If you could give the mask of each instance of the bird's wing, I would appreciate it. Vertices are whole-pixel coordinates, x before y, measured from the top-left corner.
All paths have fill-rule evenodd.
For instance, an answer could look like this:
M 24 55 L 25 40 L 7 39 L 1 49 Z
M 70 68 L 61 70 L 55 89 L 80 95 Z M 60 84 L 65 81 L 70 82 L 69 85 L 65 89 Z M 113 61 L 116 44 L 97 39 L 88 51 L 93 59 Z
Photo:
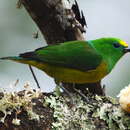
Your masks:
M 64 67 L 76 69 L 83 71 L 93 70 L 94 69 L 101 63 L 102 59 L 101 55 L 97 53 L 95 49 L 94 49 L 85 41 L 70 41 L 72 42 L 68 42 L 56 45 L 52 45 L 45 47 L 37 49 L 33 52 L 31 52 L 25 53 L 20 55 L 20 57 L 26 58 L 41 62 L 42 63 L 46 63 L 62 67 Z

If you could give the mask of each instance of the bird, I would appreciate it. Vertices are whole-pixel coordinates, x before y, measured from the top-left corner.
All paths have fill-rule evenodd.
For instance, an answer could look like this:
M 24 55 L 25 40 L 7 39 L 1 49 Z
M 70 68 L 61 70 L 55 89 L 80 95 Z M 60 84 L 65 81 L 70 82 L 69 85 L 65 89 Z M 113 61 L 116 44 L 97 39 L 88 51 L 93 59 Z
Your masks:
M 120 58 L 128 52 L 130 52 L 130 49 L 128 48 L 128 44 L 124 41 L 118 38 L 110 37 L 106 37 L 102 38 L 99 38 L 94 40 L 82 41 L 70 41 L 62 43 L 58 43 L 54 45 L 50 45 L 43 47 L 39 48 L 34 51 L 23 53 L 18 56 L 14 56 L 4 57 L 0 58 L 2 60 L 9 60 L 25 64 L 28 64 L 37 68 L 45 72 L 49 76 L 54 78 L 58 83 L 62 82 L 63 83 L 73 83 L 77 84 L 94 83 L 98 82 L 110 73 L 116 64 L 120 59 Z

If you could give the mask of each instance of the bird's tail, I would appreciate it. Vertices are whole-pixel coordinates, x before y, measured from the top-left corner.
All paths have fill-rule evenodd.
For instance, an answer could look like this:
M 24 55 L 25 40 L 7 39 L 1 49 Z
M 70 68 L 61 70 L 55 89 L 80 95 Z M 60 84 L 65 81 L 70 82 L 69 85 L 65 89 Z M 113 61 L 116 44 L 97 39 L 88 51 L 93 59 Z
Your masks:
M 31 60 L 27 59 L 29 58 L 25 58 L 18 56 L 12 56 L 8 57 L 4 57 L 0 58 L 0 60 L 9 60 L 21 63 L 26 64 L 30 64 L 31 66 Z
M 0 60 L 20 60 L 24 59 L 18 56 L 10 56 L 8 57 L 4 57 L 0 58 Z

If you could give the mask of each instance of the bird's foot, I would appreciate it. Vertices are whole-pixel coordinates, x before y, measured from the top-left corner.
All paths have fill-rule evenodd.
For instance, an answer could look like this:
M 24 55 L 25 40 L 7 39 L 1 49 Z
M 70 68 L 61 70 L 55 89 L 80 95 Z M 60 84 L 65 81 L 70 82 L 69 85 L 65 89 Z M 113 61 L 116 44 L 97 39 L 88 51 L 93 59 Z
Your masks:
M 66 94 L 69 98 L 70 99 L 69 102 L 67 100 L 65 99 L 68 105 L 68 102 L 70 106 L 70 107 L 74 106 L 73 96 L 72 93 L 71 93 L 64 87 L 62 83 L 58 82 L 57 81 L 56 79 L 55 81 L 57 85 L 55 89 L 55 93 L 58 97 L 59 95 L 60 97 L 61 93 L 63 94 Z M 61 92 L 61 88 L 63 92 L 64 93 Z
M 86 97 L 84 93 L 81 93 L 83 92 L 73 87 L 74 91 L 80 95 L 88 104 L 89 102 L 89 100 L 87 96 Z
M 65 87 L 61 85 L 62 86 L 60 86 L 64 93 L 69 96 L 70 100 L 70 105 L 71 107 L 74 106 L 74 102 L 72 93 L 69 92 Z

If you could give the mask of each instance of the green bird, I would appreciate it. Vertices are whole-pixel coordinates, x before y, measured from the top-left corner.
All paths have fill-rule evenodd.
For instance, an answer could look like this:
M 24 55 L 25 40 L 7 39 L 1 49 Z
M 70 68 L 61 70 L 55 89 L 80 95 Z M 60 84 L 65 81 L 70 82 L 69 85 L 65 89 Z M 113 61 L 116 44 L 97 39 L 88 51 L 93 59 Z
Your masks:
M 73 41 L 61 43 L 53 45 L 51 45 L 37 49 L 34 51 L 21 54 L 18 56 L 0 58 L 3 60 L 13 60 L 13 61 L 31 65 L 43 71 L 55 79 L 59 82 L 70 83 L 82 84 L 87 83 L 94 83 L 99 81 L 112 71 L 112 70 L 115 65 L 123 55 L 130 51 L 130 49 L 128 49 L 128 44 L 122 40 L 121 40 L 117 38 L 100 38 L 100 39 L 85 41 Z

